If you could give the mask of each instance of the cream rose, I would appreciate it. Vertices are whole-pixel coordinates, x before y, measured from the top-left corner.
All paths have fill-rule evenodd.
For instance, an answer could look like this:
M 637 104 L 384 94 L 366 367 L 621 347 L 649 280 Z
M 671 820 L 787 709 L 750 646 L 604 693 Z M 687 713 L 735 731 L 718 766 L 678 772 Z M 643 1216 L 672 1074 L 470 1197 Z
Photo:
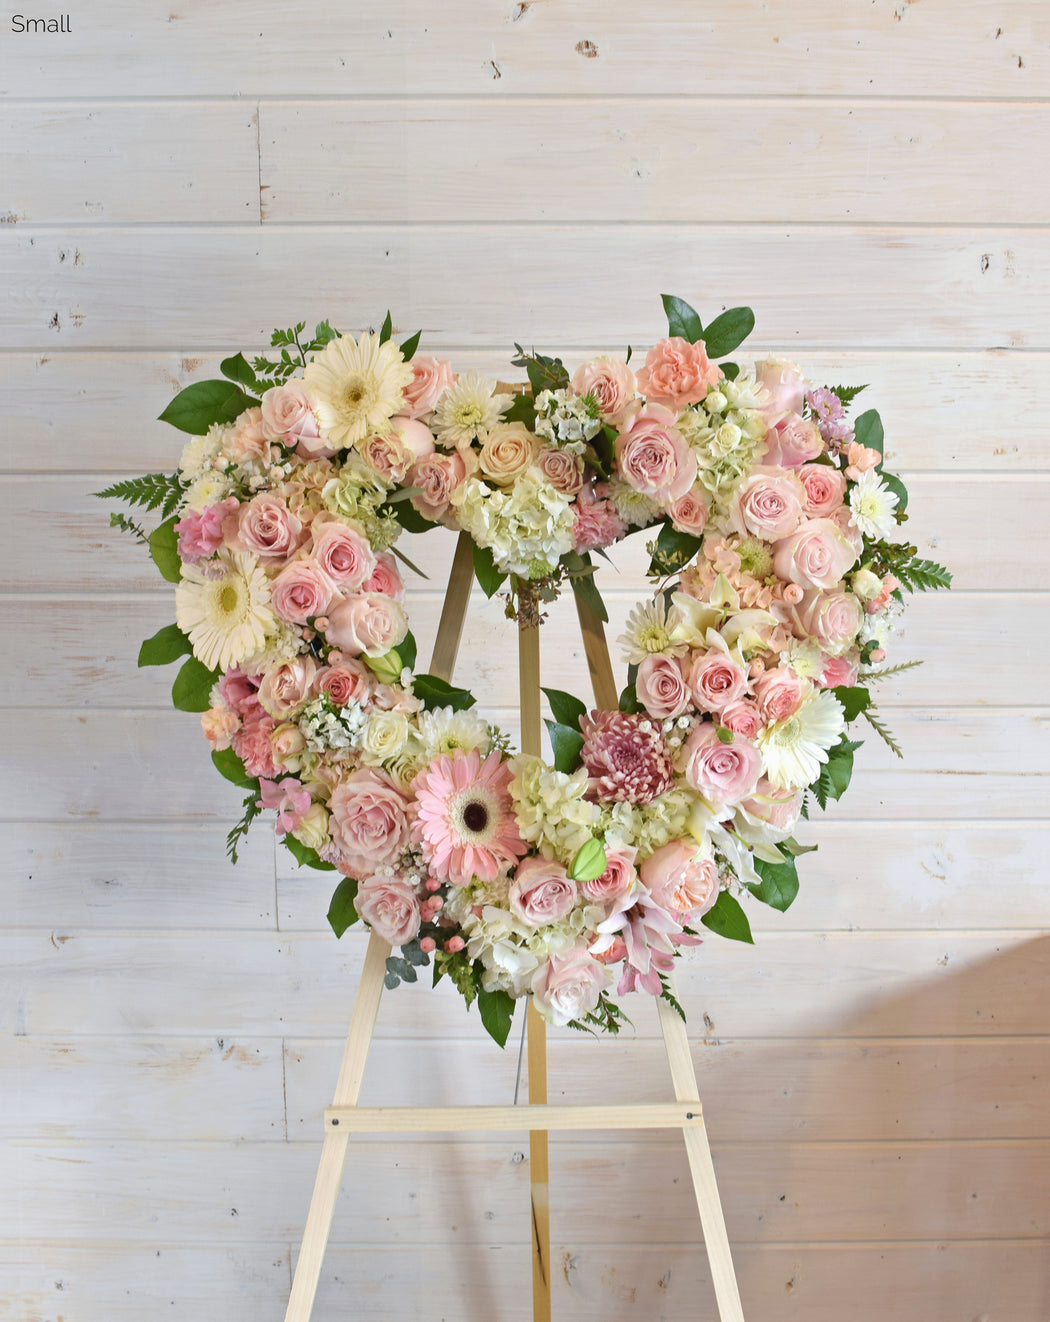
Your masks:
M 376 710 L 369 713 L 360 736 L 362 760 L 371 764 L 379 764 L 397 757 L 403 750 L 408 740 L 409 730 L 407 718 L 403 712 Z
M 499 486 L 510 486 L 532 463 L 538 451 L 538 439 L 519 422 L 496 425 L 488 433 L 482 445 L 479 457 L 479 466 L 482 473 L 487 479 Z

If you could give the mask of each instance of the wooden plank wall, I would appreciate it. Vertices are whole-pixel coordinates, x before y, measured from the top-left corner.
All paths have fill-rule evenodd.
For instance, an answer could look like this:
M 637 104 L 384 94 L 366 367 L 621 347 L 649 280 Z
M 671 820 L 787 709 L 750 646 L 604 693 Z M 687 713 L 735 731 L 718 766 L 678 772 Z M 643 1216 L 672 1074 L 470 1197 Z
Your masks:
M 210 771 L 194 719 L 168 710 L 165 674 L 135 671 L 137 642 L 171 617 L 171 599 L 90 494 L 119 475 L 173 464 L 179 438 L 153 420 L 170 394 L 297 317 L 359 328 L 391 309 L 402 332 L 423 328 L 427 347 L 504 374 L 513 339 L 580 359 L 593 350 L 647 345 L 662 332 L 658 293 L 679 292 L 706 312 L 747 300 L 758 314 L 754 349 L 795 354 L 819 381 L 871 382 L 893 458 L 913 489 L 911 537 L 955 571 L 953 594 L 915 602 L 895 656 L 928 658 L 884 697 L 907 760 L 869 743 L 848 800 L 805 834 L 822 843 L 789 915 L 757 914 L 754 950 L 707 942 L 680 975 L 749 1322 L 1045 1322 L 1050 1312 L 1050 1114 L 1047 696 L 1050 304 L 1050 11 L 1038 0 L 737 0 L 737 4 L 562 0 L 306 5 L 299 0 L 104 0 L 71 13 L 71 34 L 3 33 L 0 81 L 0 369 L 3 373 L 4 838 L 0 976 L 0 1314 L 14 1322 L 280 1322 L 363 945 L 325 930 L 327 879 L 298 875 L 260 830 L 234 870 L 221 845 L 237 801 Z M 362 1142 L 349 1167 L 316 1317 L 521 1322 L 528 1317 L 527 1146 L 510 1138 Z M 556 1316 L 680 1320 L 715 1316 L 680 1147 L 667 1136 L 553 1144 Z M 449 997 L 406 988 L 386 998 L 365 1095 L 371 1101 L 509 1100 L 515 1067 Z M 550 1076 L 556 1100 L 667 1095 L 653 1014 L 640 1007 L 636 1037 L 602 1044 L 554 1033 Z M 475 604 L 461 674 L 511 724 L 516 680 L 498 607 Z M 583 690 L 584 663 L 569 611 L 556 609 L 543 637 L 548 681 Z M 449 540 L 430 539 L 431 580 L 412 589 L 417 632 L 433 634 Z M 643 591 L 637 549 L 604 582 L 617 621 Z

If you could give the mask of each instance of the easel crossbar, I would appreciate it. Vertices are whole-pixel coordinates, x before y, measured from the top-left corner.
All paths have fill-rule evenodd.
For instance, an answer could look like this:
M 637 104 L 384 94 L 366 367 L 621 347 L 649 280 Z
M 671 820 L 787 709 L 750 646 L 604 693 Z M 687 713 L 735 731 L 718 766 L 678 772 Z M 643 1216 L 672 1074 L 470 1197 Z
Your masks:
M 648 1103 L 613 1105 L 546 1105 L 435 1107 L 378 1107 L 332 1106 L 325 1110 L 325 1125 L 352 1132 L 466 1132 L 470 1131 L 646 1129 L 684 1129 L 703 1126 L 702 1108 L 697 1101 L 687 1105 L 670 1103 Z

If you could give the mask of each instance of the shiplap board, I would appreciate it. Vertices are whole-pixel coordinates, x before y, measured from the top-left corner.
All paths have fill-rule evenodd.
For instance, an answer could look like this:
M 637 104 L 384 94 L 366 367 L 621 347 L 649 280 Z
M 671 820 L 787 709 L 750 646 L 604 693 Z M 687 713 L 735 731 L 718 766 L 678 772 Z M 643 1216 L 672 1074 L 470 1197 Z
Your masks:
M 1046 1120 L 1037 1105 L 1050 1077 L 1050 1038 L 959 1038 L 943 1040 L 693 1040 L 693 1058 L 708 1124 L 719 1141 L 747 1142 L 756 1136 L 756 1116 L 760 1116 L 762 1141 L 809 1138 L 821 1141 L 1010 1138 L 1042 1138 Z M 507 1105 L 513 1097 L 517 1051 L 498 1053 L 487 1044 L 445 1040 L 405 1043 L 383 1040 L 372 1046 L 361 1105 Z M 582 1104 L 616 1098 L 624 1102 L 658 1101 L 670 1097 L 670 1079 L 662 1043 L 654 1040 L 594 1041 L 579 1037 L 553 1043 L 549 1056 L 549 1098 L 552 1103 Z M 315 1139 L 321 1131 L 323 1110 L 331 1098 L 343 1046 L 340 1040 L 293 1039 L 286 1044 L 286 1088 L 289 1138 Z
M 1043 987 L 1050 964 L 1050 937 L 1035 931 L 976 933 L 761 933 L 753 947 L 713 938 L 678 964 L 679 991 L 694 1037 L 914 1036 L 1026 1034 L 1047 1035 L 1050 1024 Z M 0 1008 L 0 1030 L 31 1035 L 110 1034 L 236 1037 L 281 1034 L 304 1037 L 336 1037 L 346 1032 L 366 942 L 358 930 L 337 941 L 329 934 L 191 933 L 76 933 L 54 929 L 0 934 L 5 996 Z M 468 1012 L 446 980 L 434 990 L 424 983 L 399 988 L 382 1001 L 378 1032 L 382 1035 L 451 1035 L 484 1041 L 477 1012 Z M 642 994 L 630 1001 L 630 1013 L 641 1031 L 651 1036 L 656 1026 L 650 1001 Z
M 391 307 L 408 334 L 421 327 L 430 346 L 548 343 L 557 327 L 571 344 L 650 342 L 665 332 L 657 292 L 671 290 L 690 300 L 708 322 L 724 307 L 748 302 L 757 316 L 754 349 L 770 344 L 842 348 L 1045 349 L 1050 346 L 1050 227 L 851 228 L 845 225 L 421 225 L 314 226 L 307 242 L 295 226 L 43 228 L 15 225 L 0 236 L 0 279 L 10 292 L 0 307 L 0 348 L 164 348 L 189 343 L 206 350 L 262 341 L 274 326 L 331 318 L 334 324 L 380 321 Z M 80 265 L 62 255 L 78 252 Z
M 887 461 L 904 472 L 979 469 L 989 474 L 1050 469 L 1050 433 L 1045 426 L 1041 396 L 1030 384 L 1050 374 L 1050 354 L 995 350 L 957 354 L 918 351 L 906 353 L 873 348 L 860 353 L 807 353 L 801 366 L 815 383 L 871 385 L 853 408 L 877 407 L 885 423 Z M 0 454 L 0 469 L 10 472 L 40 472 L 42 454 L 68 471 L 108 473 L 173 470 L 186 438 L 156 418 L 172 396 L 193 381 L 219 376 L 219 356 L 214 353 L 92 352 L 56 350 L 44 353 L 0 352 L 0 374 L 10 435 L 20 439 Z M 503 349 L 447 351 L 457 371 L 480 370 L 507 381 L 522 376 L 510 363 L 514 351 L 509 343 Z M 626 345 L 564 350 L 569 370 L 601 351 L 626 353 Z M 537 344 L 543 352 L 562 352 L 556 338 L 566 329 L 554 326 Z M 265 352 L 265 342 L 239 345 L 231 341 L 226 351 Z M 648 339 L 658 339 L 663 328 L 653 321 Z M 752 357 L 776 348 L 764 340 Z M 360 326 L 340 327 L 357 334 Z
M 8 222 L 152 222 L 160 216 L 183 221 L 242 222 L 260 217 L 256 107 L 222 101 L 176 105 L 145 102 L 137 104 L 10 104 L 0 107 L 0 213 Z M 75 262 L 81 259 L 75 248 L 66 259 Z
M 749 1322 L 887 1322 L 927 1322 L 944 1317 L 1009 1322 L 1045 1322 L 1050 1299 L 1045 1269 L 1046 1244 L 1036 1240 L 877 1242 L 866 1244 L 733 1245 L 733 1257 Z M 136 1322 L 162 1316 L 176 1322 L 226 1322 L 243 1317 L 256 1322 L 283 1322 L 288 1284 L 288 1246 L 281 1242 L 230 1246 L 91 1243 L 0 1244 L 0 1305 L 12 1322 Z M 345 1317 L 348 1305 L 365 1322 L 531 1322 L 530 1259 L 525 1243 L 477 1246 L 332 1246 L 326 1258 L 313 1315 L 320 1322 Z M 609 1322 L 609 1318 L 667 1322 L 707 1315 L 715 1305 L 703 1247 L 640 1245 L 633 1240 L 606 1248 L 569 1240 L 552 1246 L 554 1315 L 582 1322 Z
M 1036 1238 L 1050 1231 L 1045 1188 L 1050 1175 L 1050 1144 L 1047 1140 L 889 1143 L 721 1143 L 715 1134 L 712 1148 L 730 1238 L 758 1242 L 852 1242 L 888 1238 Z M 0 1238 L 18 1237 L 20 1220 L 49 1225 L 61 1217 L 66 1239 L 94 1239 L 103 1224 L 113 1240 L 192 1240 L 220 1245 L 253 1240 L 298 1240 L 320 1143 L 152 1144 L 135 1141 L 62 1143 L 17 1140 L 9 1143 L 0 1181 Z M 350 1152 L 330 1242 L 450 1245 L 528 1242 L 529 1166 L 525 1132 L 496 1143 L 360 1143 Z M 699 1244 L 700 1228 L 681 1139 L 620 1136 L 552 1145 L 552 1238 L 589 1243 Z M 20 1208 L 11 1196 L 21 1188 Z
M 102 96 L 206 96 L 399 95 L 524 94 L 754 94 L 757 87 L 783 96 L 846 95 L 856 98 L 935 93 L 971 97 L 1037 98 L 1050 91 L 1049 27 L 1039 0 L 970 0 L 963 15 L 949 0 L 869 0 L 743 1 L 726 10 L 661 3 L 642 11 L 628 0 L 610 0 L 599 7 L 582 3 L 552 4 L 539 0 L 458 0 L 437 10 L 404 0 L 384 6 L 294 7 L 271 0 L 238 0 L 218 6 L 107 0 L 104 23 L 78 16 L 76 35 L 64 40 L 27 32 L 13 38 L 1 89 L 7 97 Z
M 1037 177 L 1019 191 L 1015 180 L 1031 169 L 1033 143 L 1050 138 L 1050 106 L 1025 103 L 812 101 L 787 103 L 778 98 L 734 101 L 730 115 L 719 99 L 631 99 L 619 97 L 578 102 L 548 99 L 525 108 L 507 101 L 480 107 L 476 100 L 440 101 L 422 113 L 418 102 L 365 100 L 269 103 L 261 107 L 259 140 L 264 222 L 404 220 L 406 196 L 390 180 L 410 162 L 413 195 L 425 198 L 428 221 L 572 221 L 584 213 L 626 221 L 805 222 L 983 224 L 1026 223 L 1050 210 L 1050 181 Z M 739 176 L 765 181 L 767 187 L 722 189 L 709 146 L 716 127 L 719 163 L 729 158 Z M 538 153 L 544 161 L 540 186 L 520 187 Z

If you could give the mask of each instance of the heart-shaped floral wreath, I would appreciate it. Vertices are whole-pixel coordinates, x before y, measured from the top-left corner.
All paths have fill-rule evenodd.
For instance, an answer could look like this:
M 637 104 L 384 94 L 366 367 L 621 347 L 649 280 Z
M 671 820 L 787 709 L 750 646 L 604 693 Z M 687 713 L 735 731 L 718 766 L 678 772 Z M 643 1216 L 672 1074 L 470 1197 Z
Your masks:
M 413 981 L 433 957 L 434 981 L 448 975 L 498 1043 L 506 1042 L 515 999 L 529 993 L 547 1020 L 616 1031 L 624 1017 L 608 989 L 674 997 L 667 977 L 682 946 L 698 943 L 698 925 L 727 938 L 752 940 L 741 897 L 786 909 L 798 890 L 793 829 L 808 803 L 838 799 L 848 786 L 856 748 L 845 727 L 861 716 L 898 751 L 873 710 L 867 683 L 908 667 L 878 668 L 905 590 L 948 587 L 948 573 L 893 537 L 908 503 L 903 482 L 883 468 L 881 420 L 875 410 L 848 416 L 859 387 L 813 387 L 792 363 L 766 359 L 750 374 L 725 359 L 753 329 L 750 309 L 729 309 L 706 327 L 687 302 L 665 295 L 669 331 L 634 372 L 627 358 L 597 357 L 570 374 L 560 360 L 517 349 L 531 387 L 502 394 L 495 382 L 416 352 L 419 335 L 398 346 L 385 326 L 354 339 L 322 323 L 308 340 L 301 325 L 272 336 L 280 357 L 227 358 L 224 376 L 183 389 L 160 417 L 192 436 L 174 473 L 123 481 L 98 494 L 160 512 L 164 521 L 150 534 L 122 513 L 111 522 L 142 539 L 175 593 L 176 621 L 142 645 L 139 665 L 166 664 L 189 654 L 172 686 L 174 706 L 199 713 L 218 771 L 248 792 L 230 854 L 262 808 L 277 810 L 276 830 L 298 862 L 343 873 L 328 915 L 337 936 L 360 917 L 393 946 L 386 982 Z M 475 713 L 472 694 L 416 669 L 416 647 L 405 615 L 398 538 L 442 524 L 471 536 L 477 580 L 489 597 L 505 586 L 508 613 L 530 628 L 566 583 L 603 619 L 590 556 L 638 530 L 650 530 L 652 597 L 634 608 L 621 641 L 629 678 L 616 710 L 590 710 L 572 694 L 546 689 L 553 764 L 511 751 L 508 737 Z

